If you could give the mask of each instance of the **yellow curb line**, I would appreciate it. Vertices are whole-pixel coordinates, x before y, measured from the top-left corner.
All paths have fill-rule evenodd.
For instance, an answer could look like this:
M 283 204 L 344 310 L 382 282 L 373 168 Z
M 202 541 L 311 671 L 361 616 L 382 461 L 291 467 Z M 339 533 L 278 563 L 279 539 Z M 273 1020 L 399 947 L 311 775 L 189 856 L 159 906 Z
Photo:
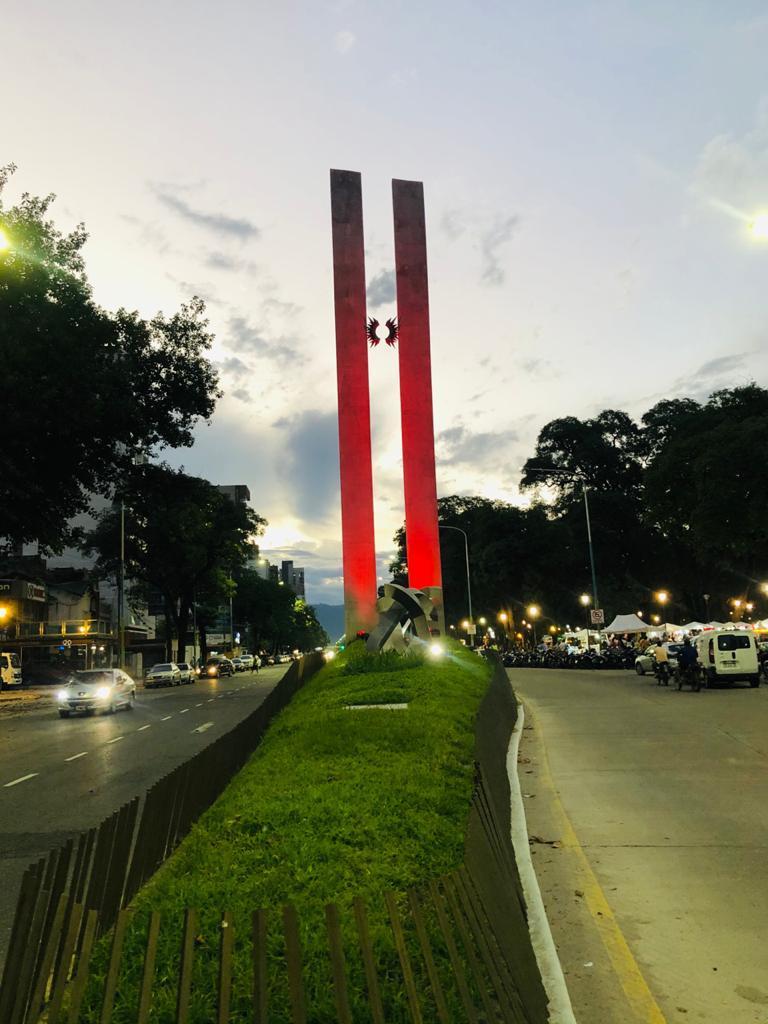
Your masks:
M 542 752 L 542 781 L 550 790 L 555 811 L 560 820 L 561 847 L 576 856 L 585 877 L 584 888 L 584 899 L 596 926 L 604 947 L 630 1006 L 643 1024 L 667 1024 L 666 1019 L 655 999 L 632 953 L 556 791 L 543 734 L 539 733 Z

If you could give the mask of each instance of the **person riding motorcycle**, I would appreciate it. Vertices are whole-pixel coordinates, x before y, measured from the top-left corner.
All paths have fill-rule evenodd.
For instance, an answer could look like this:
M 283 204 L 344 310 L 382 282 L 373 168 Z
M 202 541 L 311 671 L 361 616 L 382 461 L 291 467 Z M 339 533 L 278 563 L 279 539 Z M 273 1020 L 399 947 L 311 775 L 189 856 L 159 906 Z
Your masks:
M 683 679 L 692 680 L 692 674 L 698 671 L 698 654 L 695 646 L 687 638 L 683 641 L 683 645 L 678 657 L 678 671 Z
M 669 656 L 667 648 L 663 646 L 661 639 L 659 639 L 653 652 L 654 660 L 654 673 L 657 679 L 657 685 L 668 685 L 669 681 Z

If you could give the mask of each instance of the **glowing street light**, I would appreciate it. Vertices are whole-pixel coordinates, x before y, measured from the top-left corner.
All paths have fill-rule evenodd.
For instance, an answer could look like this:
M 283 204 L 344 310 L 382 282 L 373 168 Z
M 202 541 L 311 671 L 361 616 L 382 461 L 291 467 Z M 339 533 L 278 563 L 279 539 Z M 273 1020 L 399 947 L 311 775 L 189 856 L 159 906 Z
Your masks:
M 757 239 L 762 240 L 768 240 L 768 213 L 760 213 L 755 216 L 750 225 L 751 234 Z
M 479 625 L 483 626 L 487 625 L 487 618 L 480 616 L 478 620 Z
M 537 642 L 535 624 L 535 620 L 540 614 L 541 609 L 537 605 L 533 604 L 527 608 L 527 613 L 533 621 L 532 625 L 533 633 L 533 643 L 535 649 Z
M 469 628 L 470 622 L 466 619 L 461 622 L 461 628 L 466 632 Z
M 657 602 L 663 606 L 669 601 L 670 596 L 668 592 L 664 590 L 660 590 L 654 595 Z
M 498 620 L 504 624 L 506 624 L 508 620 L 508 616 L 506 612 L 503 611 L 498 614 Z
M 581 605 L 586 608 L 590 605 L 592 600 L 589 594 L 582 593 L 579 598 Z
M 652 620 L 655 624 L 659 624 L 661 620 L 659 615 L 657 614 L 653 614 L 652 616 Z

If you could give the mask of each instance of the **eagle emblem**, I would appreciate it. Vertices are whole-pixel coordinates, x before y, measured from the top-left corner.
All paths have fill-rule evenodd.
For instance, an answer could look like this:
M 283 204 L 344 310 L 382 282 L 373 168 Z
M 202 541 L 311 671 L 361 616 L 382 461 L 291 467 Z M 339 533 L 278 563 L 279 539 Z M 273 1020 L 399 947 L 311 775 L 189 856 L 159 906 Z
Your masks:
M 388 346 L 394 347 L 398 339 L 399 326 L 397 316 L 386 320 L 385 325 L 388 331 L 385 341 Z M 378 346 L 381 340 L 378 335 L 379 321 L 371 317 L 368 318 L 366 333 L 372 348 Z

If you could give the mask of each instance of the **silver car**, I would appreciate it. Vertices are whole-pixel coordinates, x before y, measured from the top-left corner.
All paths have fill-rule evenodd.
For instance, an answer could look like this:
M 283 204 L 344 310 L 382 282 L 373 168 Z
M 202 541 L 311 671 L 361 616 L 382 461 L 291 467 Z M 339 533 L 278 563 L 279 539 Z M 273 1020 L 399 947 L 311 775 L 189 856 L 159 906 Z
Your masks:
M 160 663 L 152 667 L 145 675 L 145 688 L 151 688 L 159 686 L 176 686 L 181 684 L 181 674 L 177 663 Z
M 652 644 L 643 653 L 638 655 L 635 660 L 635 670 L 638 675 L 653 674 L 654 670 L 655 660 L 654 651 L 657 644 Z M 670 672 L 677 668 L 678 662 L 678 657 L 683 645 L 680 643 L 675 643 L 665 642 L 662 646 L 666 648 L 668 653 L 669 659 L 668 664 Z
M 76 713 L 92 714 L 98 711 L 104 713 L 114 713 L 120 708 L 132 709 L 135 701 L 136 693 L 136 685 L 132 678 L 120 669 L 95 669 L 78 672 L 57 695 L 57 706 L 60 717 L 67 718 Z

